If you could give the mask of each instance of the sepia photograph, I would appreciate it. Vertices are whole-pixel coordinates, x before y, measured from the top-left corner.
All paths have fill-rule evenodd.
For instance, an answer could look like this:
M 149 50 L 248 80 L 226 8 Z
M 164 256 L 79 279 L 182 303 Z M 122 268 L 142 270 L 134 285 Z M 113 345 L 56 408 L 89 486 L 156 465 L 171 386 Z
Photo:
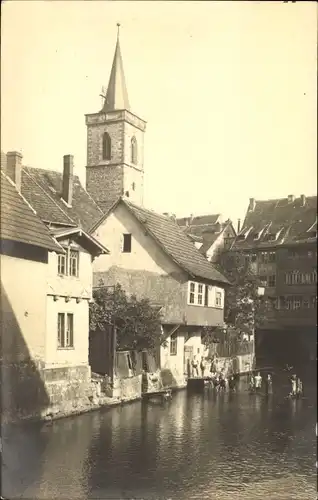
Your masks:
M 0 323 L 1 457 L 0 499 L 14 500 L 317 500 L 317 30 L 318 8 L 316 2 L 266 1 L 8 0 L 1 3 L 1 190 L 0 235 L 1 319 Z

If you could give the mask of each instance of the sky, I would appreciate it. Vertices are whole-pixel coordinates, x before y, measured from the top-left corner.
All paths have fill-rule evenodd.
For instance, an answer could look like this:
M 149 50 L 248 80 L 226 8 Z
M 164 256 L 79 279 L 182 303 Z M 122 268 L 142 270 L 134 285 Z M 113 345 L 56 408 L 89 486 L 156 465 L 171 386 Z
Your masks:
M 101 88 L 107 86 L 116 41 L 117 23 L 121 23 L 120 40 L 131 110 L 147 121 L 144 163 L 145 174 L 144 201 L 146 207 L 162 212 L 170 212 L 180 216 L 193 214 L 220 213 L 234 221 L 244 216 L 250 198 L 263 199 L 316 194 L 317 144 L 317 4 L 313 2 L 280 3 L 272 2 L 128 1 L 14 1 L 2 2 L 1 45 L 1 149 L 22 151 L 25 165 L 62 171 L 63 155 L 73 153 L 76 171 L 85 185 L 86 145 L 85 114 L 101 110 Z

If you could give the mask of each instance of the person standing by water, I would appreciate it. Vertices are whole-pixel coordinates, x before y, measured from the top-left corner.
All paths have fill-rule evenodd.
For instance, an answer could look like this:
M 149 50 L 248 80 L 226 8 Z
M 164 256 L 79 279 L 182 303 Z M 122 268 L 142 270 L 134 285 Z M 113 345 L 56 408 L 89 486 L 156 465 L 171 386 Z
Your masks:
M 212 373 L 216 373 L 217 371 L 216 361 L 216 357 L 217 356 L 213 355 L 211 360 L 211 364 L 210 371 Z
M 300 378 L 298 376 L 296 383 L 296 392 L 298 397 L 302 396 L 303 394 L 303 384 Z
M 255 380 L 254 376 L 252 372 L 250 372 L 249 377 L 249 391 L 252 393 L 256 392 L 255 391 Z
M 261 377 L 260 373 L 259 371 L 255 377 L 255 388 L 256 392 L 260 392 L 262 384 L 262 375 Z
M 295 397 L 297 393 L 297 378 L 296 374 L 293 374 L 290 379 L 291 385 L 291 389 L 290 396 Z
M 196 355 L 195 355 L 192 361 L 192 376 L 194 377 L 198 377 L 199 375 L 199 366 L 198 360 Z
M 265 380 L 265 386 L 266 394 L 272 394 L 273 391 L 272 386 L 272 378 L 271 374 L 268 374 Z
M 206 366 L 204 357 L 202 356 L 200 364 L 201 376 L 204 377 L 205 371 Z
M 219 376 L 219 388 L 220 390 L 224 390 L 225 392 L 226 388 L 226 379 L 223 372 L 221 372 Z
M 235 391 L 236 389 L 236 381 L 234 375 L 231 375 L 229 378 L 229 390 L 231 391 Z

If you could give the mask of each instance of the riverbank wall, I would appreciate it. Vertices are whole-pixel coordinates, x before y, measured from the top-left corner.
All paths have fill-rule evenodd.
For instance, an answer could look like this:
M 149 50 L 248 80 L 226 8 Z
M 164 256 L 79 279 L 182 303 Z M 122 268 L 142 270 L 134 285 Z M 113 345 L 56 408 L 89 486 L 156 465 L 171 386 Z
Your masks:
M 45 369 L 24 363 L 1 367 L 2 375 L 2 423 L 30 420 L 52 420 L 80 414 L 95 410 L 140 400 L 145 392 L 155 392 L 167 388 L 174 390 L 180 390 L 186 388 L 187 382 L 186 377 L 176 380 L 171 374 L 158 370 L 153 373 L 145 373 L 128 377 L 117 377 L 111 382 L 109 378 L 92 374 L 89 366 L 66 368 Z M 252 369 L 254 361 L 254 354 L 247 354 L 229 358 L 224 357 L 216 359 L 216 368 L 227 376 L 232 373 L 245 374 Z M 35 382 L 35 372 L 37 376 Z

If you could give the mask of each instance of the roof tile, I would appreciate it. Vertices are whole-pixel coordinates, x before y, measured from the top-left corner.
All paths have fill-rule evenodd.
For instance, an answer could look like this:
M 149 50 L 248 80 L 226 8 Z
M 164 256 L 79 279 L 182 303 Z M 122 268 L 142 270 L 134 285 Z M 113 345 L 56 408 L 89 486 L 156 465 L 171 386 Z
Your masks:
M 35 209 L 42 220 L 53 223 L 75 226 L 81 225 L 87 232 L 101 218 L 103 212 L 83 187 L 77 175 L 73 175 L 73 197 L 72 206 L 70 207 L 61 199 L 62 185 L 62 173 L 53 171 L 30 167 L 24 167 L 22 178 L 22 193 Z
M 61 248 L 50 235 L 48 229 L 28 204 L 24 198 L 19 194 L 14 185 L 2 172 L 1 174 L 1 226 L 0 230 L 1 240 L 6 240 L 28 244 L 54 251 L 61 251 Z
M 168 217 L 140 207 L 126 200 L 122 200 L 139 221 L 140 223 L 144 225 L 164 250 L 180 267 L 193 276 L 209 280 L 224 283 L 228 283 L 227 279 L 208 262 L 205 258 L 196 248 L 176 222 Z
M 254 210 L 247 211 L 240 235 L 249 231 L 245 239 L 237 237 L 234 247 L 245 249 L 251 248 L 274 247 L 280 244 L 289 244 L 297 242 L 312 225 L 315 221 L 317 216 L 317 196 L 305 197 L 305 202 L 303 205 L 301 197 L 289 202 L 286 198 L 271 200 L 256 200 Z M 279 234 L 277 240 L 271 241 L 269 235 Z M 265 228 L 259 239 L 255 239 L 256 234 L 261 232 Z

